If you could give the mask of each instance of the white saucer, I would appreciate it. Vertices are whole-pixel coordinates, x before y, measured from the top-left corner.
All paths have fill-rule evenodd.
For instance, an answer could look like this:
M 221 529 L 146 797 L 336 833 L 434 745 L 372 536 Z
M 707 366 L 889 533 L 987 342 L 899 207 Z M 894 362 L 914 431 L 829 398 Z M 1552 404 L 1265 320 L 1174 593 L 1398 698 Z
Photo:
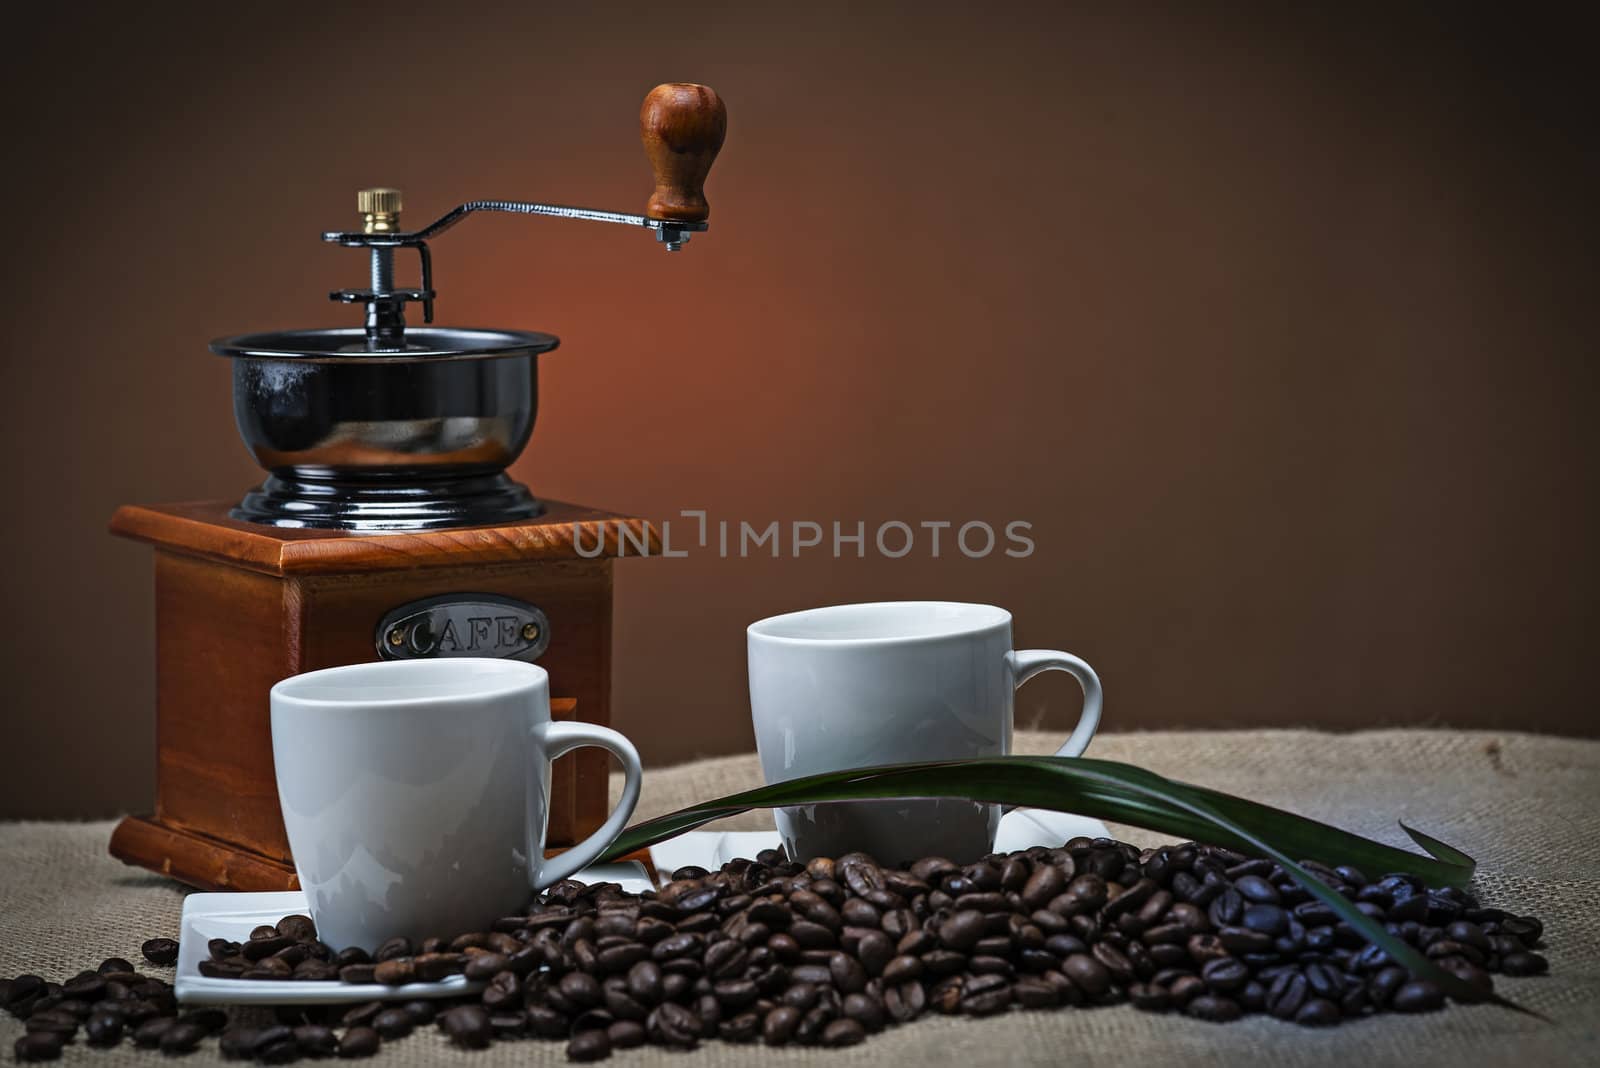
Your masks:
M 651 847 L 651 859 L 663 880 L 680 867 L 697 866 L 713 871 L 735 857 L 753 858 L 760 850 L 780 848 L 782 842 L 776 830 L 749 832 L 686 832 Z M 1015 852 L 1039 845 L 1056 848 L 1075 836 L 1111 837 L 1105 824 L 1095 819 L 1043 809 L 1014 809 L 1001 817 L 994 848 L 996 852 Z
M 218 937 L 243 942 L 255 926 L 275 923 L 286 915 L 307 913 L 308 905 L 303 891 L 251 893 L 193 893 L 184 898 L 174 987 L 177 1000 L 188 1005 L 231 1004 L 286 1005 L 442 998 L 476 992 L 486 984 L 455 975 L 441 981 L 390 986 L 379 984 L 348 984 L 335 981 L 225 979 L 200 975 L 199 963 L 209 956 L 208 941 Z M 615 881 L 632 893 L 652 888 L 642 863 L 627 863 L 592 866 L 577 877 L 586 882 Z

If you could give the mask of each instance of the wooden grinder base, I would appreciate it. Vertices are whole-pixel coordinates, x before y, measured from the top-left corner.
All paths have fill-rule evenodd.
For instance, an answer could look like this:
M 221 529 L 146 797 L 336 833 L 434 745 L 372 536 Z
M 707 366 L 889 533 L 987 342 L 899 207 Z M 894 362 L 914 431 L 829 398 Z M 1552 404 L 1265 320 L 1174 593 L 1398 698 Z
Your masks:
M 276 794 L 271 750 L 268 690 L 283 677 L 321 668 L 377 660 L 376 630 L 385 613 L 411 601 L 444 594 L 492 593 L 536 604 L 549 619 L 549 645 L 538 661 L 550 673 L 553 717 L 608 725 L 613 560 L 625 538 L 632 551 L 657 551 L 654 531 L 642 520 L 548 500 L 544 516 L 514 524 L 377 536 L 259 526 L 228 518 L 231 501 L 122 507 L 111 520 L 112 533 L 155 545 L 158 769 L 155 813 L 123 819 L 109 843 L 113 856 L 201 888 L 249 891 L 294 889 L 297 885 Z M 608 815 L 608 755 L 587 748 L 556 761 L 552 773 L 547 842 L 553 852 L 587 837 Z

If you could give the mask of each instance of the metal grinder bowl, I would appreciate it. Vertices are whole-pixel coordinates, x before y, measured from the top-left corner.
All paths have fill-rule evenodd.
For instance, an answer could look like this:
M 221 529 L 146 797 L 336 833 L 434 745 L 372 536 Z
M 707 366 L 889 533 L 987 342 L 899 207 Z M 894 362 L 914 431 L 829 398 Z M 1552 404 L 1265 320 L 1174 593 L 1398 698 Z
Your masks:
M 336 303 L 365 306 L 364 328 L 304 330 L 245 335 L 213 341 L 211 351 L 232 358 L 235 416 L 242 438 L 270 477 L 229 513 L 236 519 L 280 527 L 313 527 L 371 534 L 514 522 L 541 514 L 539 502 L 504 473 L 530 439 L 537 407 L 536 358 L 559 343 L 544 333 L 406 325 L 407 305 L 421 304 L 424 324 L 432 324 L 436 296 L 430 242 L 472 214 L 512 214 L 597 222 L 642 228 L 672 253 L 709 227 L 703 184 L 726 134 L 726 109 L 713 89 L 693 83 L 667 83 L 650 90 L 640 110 L 640 135 L 656 181 L 644 215 L 526 201 L 478 200 L 461 203 L 418 230 L 401 227 L 402 197 L 397 189 L 373 186 L 356 193 L 360 229 L 323 232 L 322 241 L 361 251 L 369 258 L 369 286 L 329 292 Z M 417 289 L 396 284 L 395 255 L 415 251 L 421 278 Z
M 367 332 L 360 328 L 287 331 L 217 339 L 209 348 L 232 359 L 235 420 L 246 446 L 270 477 L 231 512 L 236 519 L 282 527 L 315 527 L 373 533 L 502 523 L 538 516 L 543 506 L 504 472 L 529 442 L 537 411 L 537 356 L 558 346 L 555 336 L 532 332 L 423 327 L 406 330 L 404 349 L 371 352 Z

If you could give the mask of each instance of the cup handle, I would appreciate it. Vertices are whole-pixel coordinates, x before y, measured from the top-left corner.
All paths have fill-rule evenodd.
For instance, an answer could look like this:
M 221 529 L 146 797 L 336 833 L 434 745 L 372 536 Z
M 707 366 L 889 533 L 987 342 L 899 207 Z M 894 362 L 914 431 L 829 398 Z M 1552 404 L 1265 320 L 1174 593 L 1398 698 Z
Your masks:
M 622 765 L 625 773 L 625 784 L 619 803 L 599 829 L 579 843 L 538 866 L 532 889 L 539 890 L 572 876 L 594 861 L 622 831 L 633 812 L 640 794 L 642 770 L 640 759 L 635 747 L 624 735 L 607 727 L 579 722 L 546 722 L 535 728 L 542 736 L 546 760 L 551 762 L 574 749 L 591 746 L 605 749 L 612 753 Z
M 1078 724 L 1065 744 L 1056 751 L 1056 756 L 1077 757 L 1082 755 L 1096 731 L 1101 717 L 1102 705 L 1102 687 L 1097 675 L 1087 662 L 1069 653 L 1052 650 L 1017 650 L 1006 653 L 1006 659 L 1013 672 L 1015 687 L 1019 688 L 1032 677 L 1045 671 L 1056 670 L 1066 671 L 1076 678 L 1083 692 L 1082 710 Z

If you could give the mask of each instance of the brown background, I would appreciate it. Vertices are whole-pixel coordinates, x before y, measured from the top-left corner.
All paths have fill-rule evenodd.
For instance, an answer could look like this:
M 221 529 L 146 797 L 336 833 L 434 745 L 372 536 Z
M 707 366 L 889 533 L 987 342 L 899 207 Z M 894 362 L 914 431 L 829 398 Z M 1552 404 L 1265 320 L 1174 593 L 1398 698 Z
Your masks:
M 1550 13 L 1484 23 L 1462 12 L 1286 14 L 1275 6 L 1080 11 L 1062 7 L 595 6 L 289 6 L 90 10 L 75 4 L 9 26 L 5 70 L 5 403 L 7 611 L 0 815 L 93 815 L 148 804 L 153 766 L 150 551 L 103 533 L 117 503 L 237 496 L 258 477 L 232 427 L 227 365 L 203 348 L 217 334 L 354 322 L 324 291 L 365 281 L 360 258 L 317 241 L 319 230 L 353 223 L 353 190 L 382 182 L 404 188 L 414 222 L 471 197 L 516 197 L 638 210 L 649 189 L 634 120 L 644 90 L 669 78 L 716 85 L 732 113 L 727 148 L 710 184 L 715 230 L 672 259 L 625 229 L 503 217 L 474 220 L 436 244 L 442 322 L 551 330 L 566 341 L 543 365 L 541 422 L 517 473 L 541 494 L 668 518 L 689 507 L 729 521 L 1031 521 L 1031 558 L 878 558 L 628 560 L 617 571 L 616 719 L 654 763 L 749 748 L 742 626 L 761 615 L 820 603 L 904 596 L 988 600 L 1013 609 L 1018 643 L 1076 650 L 1105 676 L 1108 727 L 1429 724 L 1596 732 L 1588 668 L 1596 618 L 1595 140 L 1580 61 L 1593 33 Z M 1063 730 L 1076 713 L 1071 681 L 1051 676 L 1021 692 L 1019 720 Z

